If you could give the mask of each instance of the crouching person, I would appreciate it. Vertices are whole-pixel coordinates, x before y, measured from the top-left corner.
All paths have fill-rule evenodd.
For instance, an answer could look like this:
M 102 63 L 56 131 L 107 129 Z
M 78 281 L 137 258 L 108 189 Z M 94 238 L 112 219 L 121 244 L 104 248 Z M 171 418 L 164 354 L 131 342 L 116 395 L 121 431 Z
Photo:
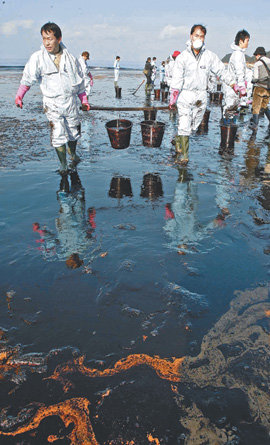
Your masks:
M 49 22 L 42 26 L 41 33 L 43 44 L 40 50 L 32 54 L 24 69 L 20 85 L 15 100 L 15 104 L 22 109 L 24 95 L 30 88 L 35 81 L 39 82 L 43 97 L 43 101 L 44 111 L 50 123 L 51 131 L 51 142 L 56 151 L 61 165 L 60 172 L 67 172 L 66 147 L 71 159 L 73 167 L 81 160 L 76 154 L 76 148 L 77 142 L 81 135 L 79 113 L 76 98 L 78 96 L 85 110 L 89 110 L 90 108 L 85 91 L 83 75 L 79 64 L 76 58 L 72 55 L 68 51 L 61 41 L 62 37 L 61 29 L 54 23 Z

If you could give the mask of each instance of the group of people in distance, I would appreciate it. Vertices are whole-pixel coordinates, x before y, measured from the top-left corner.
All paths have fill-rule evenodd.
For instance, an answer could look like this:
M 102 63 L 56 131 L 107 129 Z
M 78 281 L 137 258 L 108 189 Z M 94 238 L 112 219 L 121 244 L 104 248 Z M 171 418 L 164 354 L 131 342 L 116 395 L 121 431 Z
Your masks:
M 200 24 L 196 24 L 192 26 L 185 50 L 181 52 L 177 51 L 173 53 L 166 72 L 166 63 L 162 62 L 164 69 L 164 79 L 170 89 L 169 109 L 177 106 L 179 119 L 177 136 L 175 138 L 175 148 L 179 163 L 186 164 L 189 158 L 189 135 L 199 127 L 206 109 L 209 77 L 213 74 L 222 81 L 224 94 L 223 115 L 224 123 L 229 126 L 235 122 L 235 116 L 240 102 L 247 92 L 247 70 L 245 56 L 245 51 L 249 43 L 250 35 L 246 30 L 242 30 L 237 33 L 232 47 L 233 51 L 227 69 L 217 55 L 205 47 L 206 27 Z M 71 165 L 76 165 L 79 161 L 76 151 L 77 142 L 81 134 L 79 112 L 76 97 L 80 99 L 83 109 L 90 110 L 88 98 L 93 81 L 87 62 L 89 55 L 88 51 L 83 52 L 78 61 L 68 50 L 62 42 L 62 35 L 60 27 L 54 23 L 49 22 L 42 26 L 41 33 L 43 44 L 42 48 L 32 54 L 24 69 L 20 85 L 16 95 L 15 102 L 18 107 L 23 108 L 23 97 L 35 81 L 39 82 L 43 97 L 44 111 L 50 123 L 52 145 L 55 149 L 60 161 L 62 173 L 67 170 L 66 150 L 71 158 Z M 256 132 L 260 112 L 262 109 L 270 122 L 270 112 L 267 107 L 270 95 L 270 62 L 263 47 L 258 47 L 254 53 L 256 60 L 253 72 L 253 81 L 254 85 L 251 129 Z M 146 89 L 155 82 L 157 69 L 155 57 L 148 57 L 145 65 L 144 72 L 147 80 Z M 118 81 L 121 57 L 117 56 L 114 65 L 114 81 L 116 86 Z

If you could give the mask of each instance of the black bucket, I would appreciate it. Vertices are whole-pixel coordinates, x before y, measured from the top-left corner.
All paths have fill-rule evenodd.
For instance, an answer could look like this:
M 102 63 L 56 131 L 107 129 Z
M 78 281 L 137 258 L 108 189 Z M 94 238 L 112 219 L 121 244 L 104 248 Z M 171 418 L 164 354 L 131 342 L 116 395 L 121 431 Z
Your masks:
M 160 147 L 163 138 L 165 127 L 165 123 L 157 121 L 150 120 L 141 122 L 141 128 L 143 145 L 149 147 Z
M 120 119 L 116 119 L 118 120 L 113 120 L 106 123 L 105 126 L 107 130 L 110 141 L 112 147 L 116 149 L 124 149 L 129 147 L 130 142 L 130 138 L 132 126 L 132 122 L 128 120 Z
M 220 152 L 222 153 L 225 151 L 229 152 L 233 152 L 235 139 L 238 127 L 235 125 L 222 125 L 220 126 L 221 130 L 221 137 Z
M 159 100 L 160 98 L 160 89 L 154 89 L 154 96 L 155 100 Z
M 168 98 L 169 91 L 162 91 L 162 102 L 165 102 Z
M 208 132 L 208 127 L 210 112 L 210 110 L 206 109 L 201 122 L 197 130 L 197 134 L 204 134 Z
M 114 97 L 118 98 L 121 98 L 121 91 L 123 89 L 117 86 L 115 88 L 115 92 L 116 96 Z
M 217 85 L 217 92 L 221 92 L 222 86 L 221 82 L 220 84 L 219 82 Z
M 144 110 L 144 117 L 145 121 L 155 121 L 156 119 L 157 111 L 156 109 L 153 109 L 149 110 Z
M 215 92 L 214 95 L 214 102 L 218 104 L 221 104 L 222 102 L 223 97 L 223 93 L 221 92 Z
M 109 193 L 108 193 L 111 198 L 116 198 L 120 199 L 124 197 L 124 196 L 131 197 L 133 196 L 130 179 L 129 178 L 121 177 L 116 176 L 118 177 L 113 177 L 111 181 Z
M 143 183 L 141 187 L 141 191 L 140 196 L 144 198 L 149 198 L 152 200 L 154 200 L 161 196 L 163 196 L 163 191 L 161 179 L 159 175 L 157 174 L 148 173 L 144 175 L 143 179 Z
M 210 92 L 209 94 L 209 98 L 210 102 L 214 102 L 215 98 L 214 95 L 216 93 Z

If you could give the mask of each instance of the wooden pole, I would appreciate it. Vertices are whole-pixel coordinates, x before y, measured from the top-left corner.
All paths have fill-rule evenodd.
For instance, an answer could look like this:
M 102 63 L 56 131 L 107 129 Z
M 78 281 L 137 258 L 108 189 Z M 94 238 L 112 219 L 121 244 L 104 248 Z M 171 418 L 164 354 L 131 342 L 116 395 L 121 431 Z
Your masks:
M 169 110 L 169 106 L 165 106 L 149 107 L 146 106 L 142 107 L 106 107 L 91 105 L 90 103 L 90 109 L 89 111 L 133 111 L 142 111 L 161 110 Z M 81 108 L 84 111 L 88 111 L 83 109 L 83 105 Z

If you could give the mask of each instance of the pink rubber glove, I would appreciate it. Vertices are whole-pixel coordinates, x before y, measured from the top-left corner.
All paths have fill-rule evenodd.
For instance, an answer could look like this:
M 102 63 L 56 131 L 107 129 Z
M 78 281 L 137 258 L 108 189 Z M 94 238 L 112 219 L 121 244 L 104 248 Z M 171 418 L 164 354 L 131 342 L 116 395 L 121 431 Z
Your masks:
M 80 100 L 83 107 L 83 111 L 89 111 L 90 109 L 90 104 L 88 102 L 87 96 L 85 92 L 78 94 L 78 96 Z
M 247 94 L 246 87 L 239 87 L 239 93 L 240 97 L 246 96 Z
M 26 93 L 30 88 L 29 86 L 23 85 L 21 84 L 18 89 L 15 99 L 15 102 L 16 106 L 21 108 L 23 107 L 23 103 L 22 100 L 24 96 Z
M 169 106 L 170 110 L 177 101 L 180 91 L 177 89 L 171 88 L 170 93 L 170 97 Z
M 92 88 L 93 84 L 93 78 L 91 73 L 89 72 L 88 76 L 90 77 L 90 85 Z
M 237 94 L 239 91 L 239 87 L 237 83 L 235 83 L 232 87 L 235 93 Z

